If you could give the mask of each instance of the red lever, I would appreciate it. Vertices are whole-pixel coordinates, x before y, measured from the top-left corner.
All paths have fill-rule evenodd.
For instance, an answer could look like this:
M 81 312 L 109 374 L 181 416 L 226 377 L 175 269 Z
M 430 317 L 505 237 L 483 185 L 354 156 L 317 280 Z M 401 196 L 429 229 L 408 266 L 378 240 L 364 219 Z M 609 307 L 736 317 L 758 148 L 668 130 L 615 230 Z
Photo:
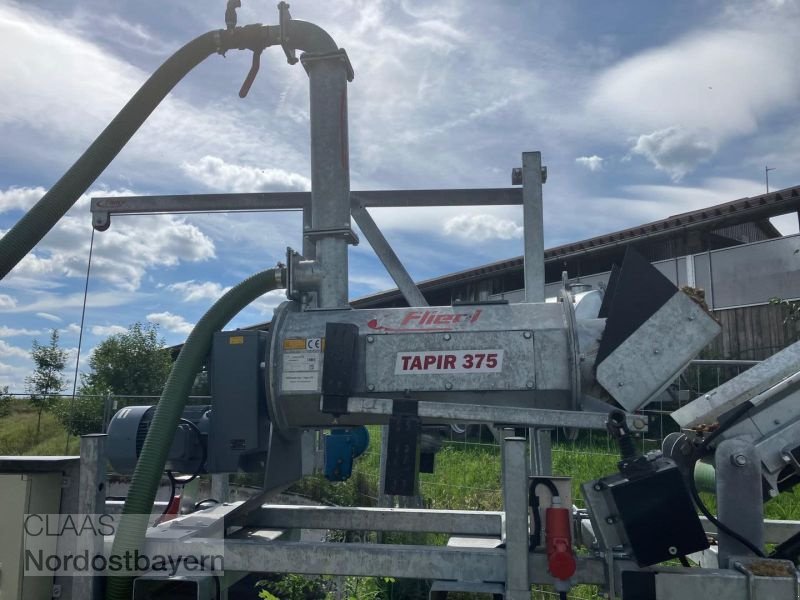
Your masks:
M 571 516 L 568 508 L 550 507 L 545 510 L 546 530 L 545 541 L 548 563 L 548 570 L 553 577 L 563 581 L 570 579 L 576 571 L 576 562 L 571 543 Z

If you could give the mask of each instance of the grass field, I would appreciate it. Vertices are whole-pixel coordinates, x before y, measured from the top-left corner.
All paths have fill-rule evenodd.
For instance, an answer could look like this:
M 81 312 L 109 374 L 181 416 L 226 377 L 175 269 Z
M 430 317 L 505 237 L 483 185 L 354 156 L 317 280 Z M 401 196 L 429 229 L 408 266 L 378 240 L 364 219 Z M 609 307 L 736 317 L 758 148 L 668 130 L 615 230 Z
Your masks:
M 14 401 L 11 414 L 0 418 L 0 455 L 78 455 L 79 441 L 75 436 L 70 438 L 68 447 L 66 447 L 67 437 L 66 432 L 54 415 L 46 411 L 42 413 L 39 435 L 36 435 L 37 423 L 37 411 L 24 401 Z

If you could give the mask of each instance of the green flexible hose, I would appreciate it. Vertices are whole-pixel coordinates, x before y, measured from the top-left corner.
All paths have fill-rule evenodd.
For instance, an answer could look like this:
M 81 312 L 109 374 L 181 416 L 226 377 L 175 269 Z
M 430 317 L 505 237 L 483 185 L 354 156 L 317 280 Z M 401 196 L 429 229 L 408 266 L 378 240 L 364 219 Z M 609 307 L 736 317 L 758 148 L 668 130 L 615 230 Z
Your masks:
M 115 535 L 111 556 L 123 557 L 132 555 L 143 544 L 147 524 L 146 517 L 150 514 L 173 437 L 196 375 L 210 349 L 213 333 L 221 329 L 247 305 L 265 293 L 283 287 L 284 271 L 280 267 L 261 272 L 240 283 L 225 294 L 210 308 L 195 326 L 185 343 L 172 369 L 158 404 L 138 460 L 123 510 L 121 521 Z M 107 577 L 106 600 L 129 600 L 132 592 L 132 577 Z

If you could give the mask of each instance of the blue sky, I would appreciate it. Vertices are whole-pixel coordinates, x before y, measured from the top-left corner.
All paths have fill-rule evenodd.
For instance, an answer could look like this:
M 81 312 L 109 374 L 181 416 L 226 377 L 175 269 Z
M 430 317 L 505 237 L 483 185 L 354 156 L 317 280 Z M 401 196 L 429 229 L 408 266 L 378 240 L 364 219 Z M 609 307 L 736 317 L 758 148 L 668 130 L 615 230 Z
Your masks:
M 294 1 L 292 16 L 320 24 L 347 50 L 357 75 L 349 90 L 352 189 L 506 187 L 523 150 L 541 150 L 550 175 L 545 190 L 545 245 L 552 246 L 764 191 L 764 165 L 777 168 L 769 174 L 772 189 L 800 184 L 800 37 L 800 4 L 797 0 L 622 2 L 355 0 Z M 236 96 L 249 67 L 250 54 L 236 51 L 208 59 L 181 83 L 66 217 L 0 285 L 0 384 L 22 393 L 32 339 L 46 340 L 49 328 L 59 328 L 64 346 L 75 352 L 90 234 L 89 199 L 92 195 L 299 190 L 309 188 L 307 78 L 301 66 L 288 67 L 279 48 L 264 53 L 261 71 L 247 99 Z M 154 69 L 182 44 L 207 30 L 223 27 L 224 0 L 0 2 L 0 212 L 0 236 L 63 174 Z M 98 342 L 138 320 L 157 322 L 168 344 L 182 341 L 195 321 L 227 287 L 283 258 L 286 245 L 301 248 L 298 214 L 121 217 L 96 236 L 81 365 Z M 375 218 L 415 279 L 428 278 L 522 253 L 521 210 L 513 207 L 373 211 Z M 351 297 L 356 297 L 393 286 L 367 244 L 351 249 Z M 244 0 L 238 22 L 276 23 L 275 3 Z M 266 320 L 282 297 L 271 293 L 243 312 L 233 326 Z M 796 217 L 775 221 L 784 233 L 797 232 Z

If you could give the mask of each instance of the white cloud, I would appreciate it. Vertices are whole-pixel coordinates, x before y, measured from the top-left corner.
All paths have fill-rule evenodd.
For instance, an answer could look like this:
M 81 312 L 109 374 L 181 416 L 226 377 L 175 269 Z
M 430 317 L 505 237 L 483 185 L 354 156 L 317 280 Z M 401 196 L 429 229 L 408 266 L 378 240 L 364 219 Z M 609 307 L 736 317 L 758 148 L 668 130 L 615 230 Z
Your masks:
M 277 168 L 260 168 L 251 166 L 229 163 L 216 156 L 205 156 L 194 162 L 184 162 L 181 166 L 182 171 L 191 178 L 215 190 L 234 192 L 247 192 L 285 190 L 306 191 L 311 189 L 311 180 L 302 175 Z
M 0 357 L 7 357 L 30 358 L 30 353 L 26 350 L 9 344 L 3 340 L 0 340 Z
M 263 315 L 271 315 L 275 308 L 280 304 L 286 300 L 286 290 L 278 289 L 269 292 L 263 295 L 253 302 L 250 306 L 256 309 Z
M 632 134 L 673 126 L 689 130 L 708 129 L 718 142 L 756 130 L 760 120 L 773 111 L 790 106 L 800 98 L 800 74 L 794 59 L 798 45 L 797 34 L 784 28 L 765 28 L 761 30 L 721 29 L 701 32 L 684 37 L 662 47 L 643 52 L 620 63 L 600 75 L 590 96 L 589 109 L 612 117 L 616 125 Z
M 453 236 L 471 241 L 485 241 L 495 239 L 507 240 L 521 238 L 523 233 L 523 228 L 512 220 L 502 219 L 490 214 L 465 214 L 448 219 L 444 225 L 444 233 L 449 236 Z
M 37 312 L 36 315 L 37 316 L 52 322 L 62 322 L 63 319 L 53 314 L 45 312 Z
M 168 331 L 181 334 L 188 335 L 192 330 L 194 325 L 188 322 L 181 316 L 165 311 L 166 312 L 155 313 L 151 313 L 146 316 L 146 319 L 151 322 L 159 325 Z
M 43 332 L 40 330 L 21 328 L 13 328 L 2 325 L 0 325 L 0 337 L 34 336 L 39 335 Z
M 91 276 L 122 290 L 133 291 L 138 289 L 145 274 L 154 267 L 174 267 L 183 262 L 201 262 L 215 257 L 215 243 L 195 225 L 187 222 L 185 218 L 167 215 L 115 217 L 110 230 L 95 234 Z M 86 215 L 86 209 L 92 196 L 132 195 L 128 190 L 100 190 L 91 191 L 81 196 L 76 205 L 13 270 L 8 278 L 12 285 L 18 280 L 37 280 L 42 281 L 63 276 L 74 278 L 85 278 L 91 235 L 91 225 Z M 15 188 L 21 192 L 32 189 L 39 193 L 39 188 Z
M 68 333 L 75 334 L 79 334 L 81 330 L 81 328 L 79 324 L 75 323 L 71 323 L 64 329 Z
M 12 210 L 27 210 L 45 194 L 46 190 L 41 187 L 15 187 L 13 186 L 6 190 L 0 190 L 0 213 Z
M 647 134 L 639 136 L 630 152 L 643 156 L 658 169 L 668 173 L 674 181 L 679 181 L 701 163 L 709 160 L 717 152 L 717 145 L 707 133 L 705 137 L 699 132 L 690 132 L 674 126 Z
M 215 301 L 230 289 L 230 286 L 224 287 L 220 284 L 216 282 L 201 282 L 193 280 L 178 282 L 168 285 L 167 289 L 181 294 L 184 302 L 207 300 Z
M 582 156 L 575 159 L 576 163 L 586 168 L 590 171 L 594 172 L 602 170 L 604 158 L 596 155 L 591 156 Z
M 9 295 L 5 294 L 0 294 L 0 309 L 5 309 L 14 308 L 17 306 L 17 302 L 15 298 Z
M 90 330 L 93 335 L 104 337 L 110 336 L 112 335 L 125 333 L 129 330 L 127 328 L 117 325 L 107 325 L 109 326 L 93 325 Z

